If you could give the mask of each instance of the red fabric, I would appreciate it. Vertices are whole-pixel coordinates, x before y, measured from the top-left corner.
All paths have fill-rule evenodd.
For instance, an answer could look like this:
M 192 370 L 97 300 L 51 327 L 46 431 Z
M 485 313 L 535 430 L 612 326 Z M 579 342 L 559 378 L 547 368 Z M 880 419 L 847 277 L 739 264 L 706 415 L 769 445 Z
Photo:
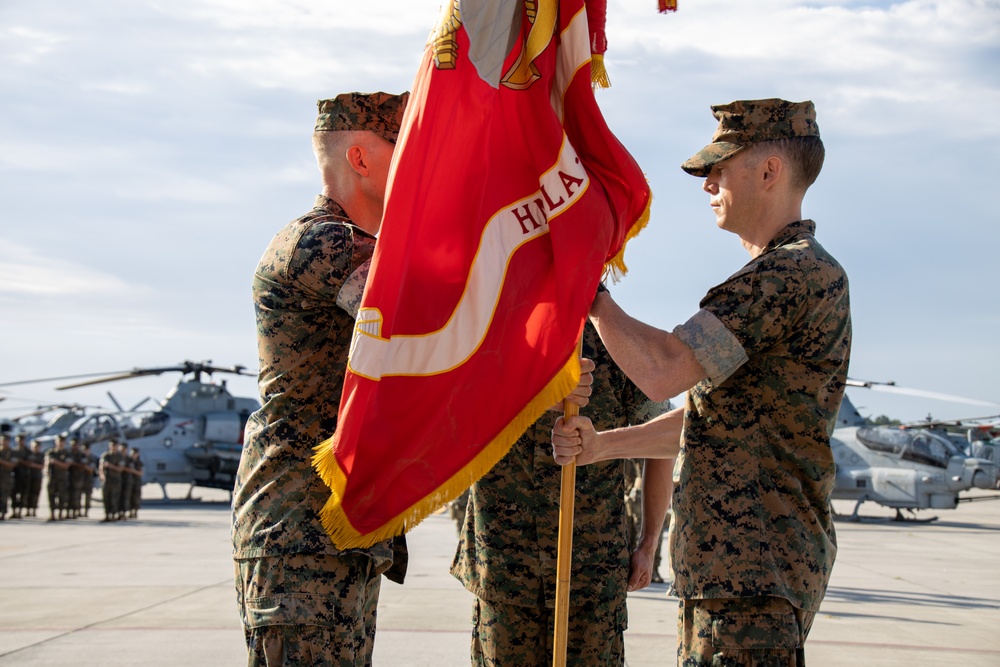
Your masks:
M 535 62 L 541 78 L 523 91 L 484 83 L 467 57 L 470 48 L 464 26 L 457 32 L 457 68 L 436 70 L 429 47 L 416 78 L 396 150 L 382 226 L 362 306 L 382 313 L 381 339 L 408 342 L 406 335 L 435 340 L 434 333 L 449 324 L 462 297 L 494 307 L 489 326 L 471 356 L 452 368 L 427 375 L 407 373 L 372 379 L 357 370 L 370 352 L 354 345 L 331 450 L 346 486 L 335 491 L 323 519 L 337 546 L 353 546 L 397 523 L 401 533 L 455 495 L 503 456 L 522 430 L 540 415 L 542 407 L 528 408 L 575 357 L 575 346 L 606 261 L 620 250 L 631 227 L 644 213 L 651 197 L 641 168 L 610 132 L 596 104 L 590 80 L 588 31 L 571 55 L 560 35 L 583 8 L 583 0 L 561 0 L 556 35 Z M 490 218 L 516 209 L 519 213 L 505 223 L 520 236 L 534 228 L 526 213 L 545 228 L 541 210 L 554 208 L 559 213 L 549 219 L 548 230 L 512 250 L 499 291 L 476 293 L 467 284 Z M 550 101 L 559 58 L 578 64 L 565 93 L 565 118 L 561 120 Z M 545 173 L 551 180 L 565 133 L 579 157 L 546 189 L 539 188 Z M 330 529 L 345 519 L 362 538 L 355 540 Z M 590 185 L 577 183 L 573 170 L 585 166 Z M 521 48 L 516 44 L 503 67 L 506 72 Z M 521 37 L 525 39 L 531 23 L 523 19 Z M 403 353 L 393 352 L 387 362 L 396 363 Z
M 592 53 L 602 55 L 606 53 L 607 48 L 606 25 L 606 20 L 607 0 L 586 0 L 586 9 L 591 38 L 590 44 Z
M 678 3 L 677 0 L 658 0 L 658 9 L 660 13 L 664 13 L 670 11 L 676 11 Z

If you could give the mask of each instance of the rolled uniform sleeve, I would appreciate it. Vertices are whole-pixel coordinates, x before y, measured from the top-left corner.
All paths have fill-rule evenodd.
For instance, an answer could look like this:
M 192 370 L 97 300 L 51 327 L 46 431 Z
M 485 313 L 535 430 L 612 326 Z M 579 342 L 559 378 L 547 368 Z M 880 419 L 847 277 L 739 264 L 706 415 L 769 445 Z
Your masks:
M 749 359 L 745 350 L 735 335 L 729 331 L 719 318 L 710 311 L 703 308 L 682 325 L 678 325 L 672 332 L 691 349 L 712 383 L 716 385 L 721 384 Z

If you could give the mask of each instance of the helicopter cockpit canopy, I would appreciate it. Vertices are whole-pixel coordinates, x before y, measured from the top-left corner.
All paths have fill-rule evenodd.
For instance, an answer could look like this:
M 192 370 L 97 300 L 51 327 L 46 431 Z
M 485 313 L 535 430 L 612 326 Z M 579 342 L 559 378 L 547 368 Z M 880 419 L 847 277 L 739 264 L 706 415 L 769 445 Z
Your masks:
M 117 423 L 111 415 L 99 414 L 80 419 L 70 430 L 70 436 L 77 439 L 82 444 L 92 444 L 105 441 L 120 434 Z
M 947 468 L 952 457 L 962 455 L 959 449 L 948 439 L 926 430 L 913 430 L 893 429 L 881 427 L 858 428 L 857 437 L 860 442 L 873 451 L 901 456 L 902 459 L 940 468 Z
M 166 413 L 157 411 L 142 411 L 122 414 L 119 418 L 119 423 L 125 438 L 132 440 L 154 435 L 162 431 L 169 422 L 169 417 Z

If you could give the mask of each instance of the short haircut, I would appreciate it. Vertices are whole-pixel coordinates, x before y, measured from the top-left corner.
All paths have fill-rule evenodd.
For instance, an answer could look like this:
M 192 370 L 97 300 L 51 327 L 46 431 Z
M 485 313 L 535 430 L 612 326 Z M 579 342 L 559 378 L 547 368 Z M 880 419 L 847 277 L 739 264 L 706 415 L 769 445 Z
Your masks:
M 822 140 L 817 136 L 806 136 L 751 143 L 746 149 L 747 159 L 752 162 L 758 162 L 769 154 L 776 154 L 785 159 L 786 164 L 792 168 L 792 184 L 804 191 L 815 182 L 823 166 L 825 155 L 825 150 Z

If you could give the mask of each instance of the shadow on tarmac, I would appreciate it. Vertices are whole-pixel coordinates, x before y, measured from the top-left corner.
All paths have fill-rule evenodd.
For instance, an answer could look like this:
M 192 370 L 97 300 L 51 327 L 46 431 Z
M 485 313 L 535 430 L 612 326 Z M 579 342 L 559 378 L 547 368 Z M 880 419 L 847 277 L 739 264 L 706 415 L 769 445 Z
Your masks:
M 932 607 L 972 610 L 995 610 L 1000 609 L 1000 600 L 993 599 L 943 595 L 934 593 L 906 592 L 852 588 L 830 587 L 826 594 L 826 599 L 852 603 L 871 605 L 876 604 L 900 604 L 909 606 Z M 878 616 L 840 613 L 829 613 L 833 616 Z

